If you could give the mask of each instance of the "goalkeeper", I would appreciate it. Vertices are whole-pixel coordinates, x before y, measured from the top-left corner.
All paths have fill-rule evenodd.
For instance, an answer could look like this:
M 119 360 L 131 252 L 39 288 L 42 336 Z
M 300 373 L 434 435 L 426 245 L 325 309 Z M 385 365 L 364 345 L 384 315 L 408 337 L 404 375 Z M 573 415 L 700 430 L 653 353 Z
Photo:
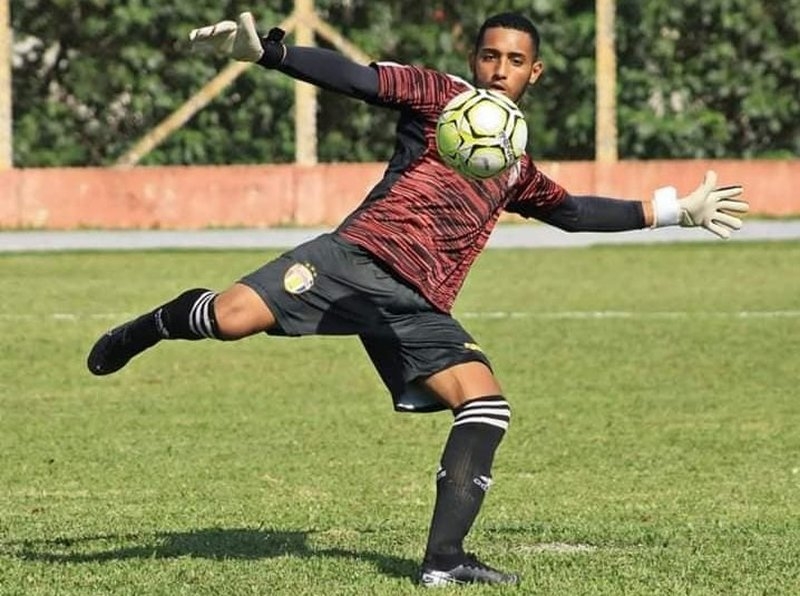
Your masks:
M 398 112 L 396 148 L 382 179 L 337 229 L 299 246 L 246 275 L 221 292 L 203 288 L 188 289 L 170 301 L 107 332 L 93 345 L 86 364 L 93 375 L 107 375 L 120 370 L 135 356 L 164 340 L 236 340 L 259 333 L 290 336 L 317 335 L 357 335 L 391 394 L 396 411 L 421 412 L 451 409 L 453 421 L 436 476 L 436 498 L 418 581 L 425 586 L 466 583 L 517 584 L 519 576 L 492 568 L 464 551 L 464 543 L 492 483 L 491 469 L 495 453 L 509 426 L 512 411 L 488 359 L 475 340 L 449 313 L 473 262 L 484 247 L 502 210 L 543 221 L 567 231 L 618 231 L 678 225 L 703 228 L 725 239 L 742 226 L 739 216 L 748 210 L 740 186 L 717 187 L 716 175 L 710 171 L 696 190 L 680 199 L 672 188 L 660 189 L 652 200 L 633 201 L 571 194 L 541 172 L 527 155 L 507 171 L 488 181 L 466 180 L 443 164 L 434 146 L 435 119 L 447 101 L 472 85 L 463 79 L 425 68 L 387 63 L 357 65 L 334 51 L 285 45 L 282 30 L 272 29 L 264 38 L 258 35 L 252 15 L 243 12 L 237 19 L 193 30 L 189 38 L 195 47 L 209 49 Z M 535 84 L 543 72 L 539 34 L 530 20 L 516 13 L 501 13 L 484 21 L 468 59 L 474 86 L 493 89 L 518 102 L 529 85 Z

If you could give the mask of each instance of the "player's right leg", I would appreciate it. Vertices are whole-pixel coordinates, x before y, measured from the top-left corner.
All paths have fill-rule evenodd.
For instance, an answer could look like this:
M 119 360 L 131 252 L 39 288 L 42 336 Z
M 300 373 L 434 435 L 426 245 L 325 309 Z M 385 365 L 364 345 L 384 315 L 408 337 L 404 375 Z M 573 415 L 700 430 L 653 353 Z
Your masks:
M 175 298 L 151 311 L 110 330 L 96 341 L 87 359 L 87 367 L 94 375 L 108 375 L 121 369 L 135 356 L 165 339 L 199 340 L 204 339 L 234 340 L 271 329 L 275 324 L 275 317 L 262 298 L 248 286 L 238 283 L 220 294 L 207 289 L 197 288 L 185 291 Z
M 235 340 L 261 332 L 298 336 L 318 333 L 345 334 L 358 332 L 358 324 L 352 321 L 365 315 L 370 305 L 364 300 L 352 302 L 353 287 L 340 283 L 344 272 L 361 270 L 353 267 L 352 248 L 334 239 L 331 234 L 323 234 L 285 253 L 241 278 L 238 282 L 220 294 L 201 288 L 187 290 L 172 300 L 143 315 L 109 331 L 96 341 L 88 357 L 88 368 L 94 375 L 106 375 L 118 371 L 137 355 L 165 339 L 197 340 L 202 339 Z M 337 310 L 336 303 L 345 305 Z

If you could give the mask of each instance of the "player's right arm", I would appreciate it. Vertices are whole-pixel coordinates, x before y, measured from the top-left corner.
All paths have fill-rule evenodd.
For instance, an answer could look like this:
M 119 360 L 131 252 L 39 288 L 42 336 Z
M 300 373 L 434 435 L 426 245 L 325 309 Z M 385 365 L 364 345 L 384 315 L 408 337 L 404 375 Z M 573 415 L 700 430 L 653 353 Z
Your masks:
M 296 79 L 304 81 L 325 89 L 370 102 L 377 101 L 379 88 L 377 72 L 373 67 L 358 64 L 337 52 L 320 48 L 287 46 L 284 60 L 275 67 L 261 64 L 269 68 L 274 68 Z
M 410 109 L 432 119 L 436 117 L 448 99 L 468 86 L 466 82 L 456 77 L 432 70 L 390 63 L 359 64 L 337 52 L 320 48 L 289 46 L 283 43 L 284 31 L 274 27 L 264 38 L 258 35 L 252 13 L 243 12 L 236 21 L 223 21 L 191 31 L 189 38 L 193 49 L 208 51 L 240 61 L 256 63 L 266 68 L 273 69 L 316 86 L 375 104 L 396 109 Z
M 264 38 L 258 35 L 252 13 L 246 12 L 239 15 L 237 21 L 222 21 L 216 24 L 193 30 L 189 37 L 193 48 L 228 56 L 239 61 L 256 63 L 266 68 L 278 70 L 292 77 L 322 88 L 367 101 L 377 101 L 379 89 L 379 80 L 377 70 L 369 66 L 361 65 L 334 51 L 312 47 L 300 47 L 288 46 L 283 43 L 284 31 L 274 27 Z

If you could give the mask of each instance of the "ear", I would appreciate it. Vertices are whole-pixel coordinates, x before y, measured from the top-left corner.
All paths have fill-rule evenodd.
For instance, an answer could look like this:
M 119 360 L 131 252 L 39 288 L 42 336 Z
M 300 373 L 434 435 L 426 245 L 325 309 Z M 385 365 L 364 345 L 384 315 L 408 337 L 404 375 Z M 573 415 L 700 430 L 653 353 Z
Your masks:
M 536 60 L 533 64 L 531 69 L 531 73 L 529 79 L 529 84 L 531 85 L 535 84 L 543 72 L 544 70 L 544 63 L 540 60 Z
M 475 68 L 476 55 L 474 51 L 470 51 L 468 55 L 468 63 L 470 70 L 471 73 L 474 79 L 476 71 Z

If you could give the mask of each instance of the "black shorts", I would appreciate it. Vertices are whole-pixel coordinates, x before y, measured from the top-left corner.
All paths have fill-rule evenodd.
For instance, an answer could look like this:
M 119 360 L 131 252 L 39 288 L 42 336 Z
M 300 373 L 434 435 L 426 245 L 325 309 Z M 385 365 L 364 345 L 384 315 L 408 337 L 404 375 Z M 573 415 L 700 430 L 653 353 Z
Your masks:
M 324 234 L 289 251 L 239 280 L 259 294 L 275 316 L 279 326 L 267 332 L 273 335 L 301 336 L 308 335 L 358 335 L 378 372 L 392 395 L 395 409 L 399 411 L 432 411 L 446 409 L 442 403 L 415 382 L 456 364 L 473 361 L 491 364 L 475 341 L 453 317 L 438 310 L 411 286 L 399 279 L 364 249 L 349 243 L 334 234 Z

